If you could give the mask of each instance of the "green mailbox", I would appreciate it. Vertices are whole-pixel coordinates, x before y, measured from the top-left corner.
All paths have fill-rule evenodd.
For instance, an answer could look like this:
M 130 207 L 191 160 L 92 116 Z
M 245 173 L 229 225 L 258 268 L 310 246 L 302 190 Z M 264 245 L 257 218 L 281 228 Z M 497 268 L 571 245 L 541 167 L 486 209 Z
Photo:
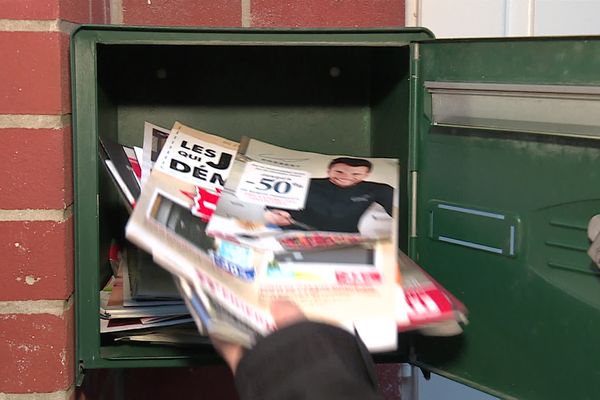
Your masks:
M 413 362 L 503 398 L 538 399 L 591 399 L 600 397 L 600 349 L 596 335 L 600 328 L 600 273 L 585 252 L 590 244 L 585 234 L 589 219 L 600 211 L 600 38 L 568 37 L 500 40 L 437 40 L 414 45 L 414 93 L 411 111 L 411 169 L 414 173 L 412 199 L 411 255 L 469 307 L 471 321 L 463 336 L 444 340 L 417 340 Z
M 364 30 L 280 30 L 194 29 L 82 26 L 72 36 L 72 57 L 75 200 L 77 355 L 80 371 L 95 368 L 182 366 L 212 362 L 216 355 L 164 346 L 146 346 L 102 341 L 99 331 L 98 294 L 104 273 L 108 268 L 107 254 L 111 238 L 120 238 L 127 215 L 98 158 L 98 137 L 110 138 L 129 145 L 142 145 L 144 120 L 168 127 L 175 121 L 234 139 L 245 135 L 303 150 L 398 158 L 402 168 L 400 246 L 470 308 L 470 322 L 462 336 L 440 339 L 405 334 L 407 347 L 386 358 L 414 364 L 501 397 L 532 399 L 595 398 L 600 392 L 600 345 L 600 275 L 587 257 L 586 222 L 600 210 L 600 37 L 439 40 L 423 28 Z

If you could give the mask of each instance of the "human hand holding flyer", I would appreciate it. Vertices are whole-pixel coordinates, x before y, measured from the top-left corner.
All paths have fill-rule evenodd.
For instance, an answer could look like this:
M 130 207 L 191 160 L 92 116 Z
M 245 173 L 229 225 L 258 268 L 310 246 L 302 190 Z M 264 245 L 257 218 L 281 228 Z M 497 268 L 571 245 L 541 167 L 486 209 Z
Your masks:
M 293 301 L 308 319 L 333 324 L 358 333 L 372 352 L 391 351 L 397 347 L 397 331 L 409 329 L 415 320 L 400 282 L 396 256 L 397 197 L 398 167 L 396 160 L 318 154 L 286 149 L 252 139 L 242 139 L 239 153 L 237 143 L 183 126 L 175 124 L 145 184 L 139 201 L 126 227 L 127 238 L 153 255 L 153 260 L 176 276 L 184 298 L 198 325 L 214 336 L 237 341 L 246 347 L 252 347 L 256 338 L 270 334 L 276 325 L 268 305 L 282 300 Z

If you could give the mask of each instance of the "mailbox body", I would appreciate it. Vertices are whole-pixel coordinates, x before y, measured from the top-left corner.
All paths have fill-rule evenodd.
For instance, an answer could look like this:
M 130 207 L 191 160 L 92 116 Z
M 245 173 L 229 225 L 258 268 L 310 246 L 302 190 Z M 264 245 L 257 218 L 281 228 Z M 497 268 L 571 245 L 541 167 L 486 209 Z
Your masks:
M 190 352 L 182 348 L 102 342 L 98 329 L 98 292 L 108 269 L 107 252 L 112 238 L 122 239 L 127 214 L 98 156 L 98 137 L 107 137 L 128 145 L 142 146 L 144 121 L 168 127 L 175 121 L 236 140 L 245 135 L 297 149 L 349 155 L 398 158 L 401 166 L 399 246 L 468 306 L 471 320 L 460 337 L 428 338 L 417 335 L 404 335 L 406 346 L 384 360 L 409 361 L 456 380 L 505 398 L 591 398 L 600 391 L 600 369 L 595 365 L 600 353 L 594 345 L 600 326 L 600 277 L 586 257 L 586 223 L 600 208 L 600 38 L 497 39 L 435 40 L 430 32 L 421 28 L 370 30 L 275 30 L 193 29 L 83 26 L 73 34 L 72 53 L 76 266 L 77 353 L 80 369 L 196 365 L 217 360 L 212 350 Z

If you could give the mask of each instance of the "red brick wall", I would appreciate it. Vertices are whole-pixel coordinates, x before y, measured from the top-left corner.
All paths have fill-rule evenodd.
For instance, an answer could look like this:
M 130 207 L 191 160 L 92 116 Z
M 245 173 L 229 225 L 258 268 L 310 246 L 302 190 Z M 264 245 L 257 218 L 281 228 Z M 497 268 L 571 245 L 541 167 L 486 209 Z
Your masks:
M 3 261 L 0 276 L 0 398 L 5 392 L 16 399 L 31 393 L 41 393 L 51 399 L 110 399 L 120 385 L 128 397 L 148 386 L 147 398 L 169 398 L 172 393 L 162 376 L 168 374 L 177 381 L 179 397 L 235 399 L 229 374 L 221 367 L 164 371 L 160 370 L 98 371 L 87 375 L 84 387 L 76 392 L 74 388 L 74 309 L 71 298 L 73 290 L 73 202 L 68 43 L 70 32 L 78 23 L 239 27 L 394 27 L 404 26 L 404 0 L 44 0 L 0 0 L 0 52 L 3 56 L 0 65 L 0 135 L 3 145 L 0 161 L 0 257 Z M 388 399 L 398 398 L 397 366 L 379 366 L 378 372 Z
M 3 144 L 0 162 L 0 256 L 2 263 L 0 279 L 0 398 L 10 393 L 11 399 L 26 398 L 32 393 L 41 393 L 43 398 L 66 399 L 74 398 L 74 308 L 72 299 L 73 287 L 73 230 L 72 207 L 73 203 L 69 71 L 69 33 L 79 23 L 108 23 L 107 0 L 0 0 L 0 114 L 0 139 Z
M 252 26 L 263 27 L 396 27 L 404 25 L 404 0 L 303 0 L 293 1 L 271 0 L 251 0 L 251 16 Z
M 205 26 L 288 27 L 396 27 L 404 25 L 404 0 L 214 0 L 208 1 L 186 0 L 121 0 L 123 5 L 122 20 L 125 24 L 142 25 Z

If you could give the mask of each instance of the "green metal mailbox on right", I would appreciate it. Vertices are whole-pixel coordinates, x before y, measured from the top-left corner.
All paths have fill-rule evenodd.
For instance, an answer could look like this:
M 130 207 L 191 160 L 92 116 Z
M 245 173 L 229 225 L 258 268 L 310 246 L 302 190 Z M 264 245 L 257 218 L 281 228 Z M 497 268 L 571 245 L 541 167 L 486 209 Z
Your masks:
M 589 219 L 600 211 L 600 40 L 596 38 L 542 38 L 503 40 L 437 40 L 414 45 L 411 102 L 412 161 L 411 256 L 468 305 L 471 321 L 460 338 L 417 340 L 413 362 L 503 398 L 536 399 L 600 399 L 600 272 L 585 253 L 589 245 L 586 230 Z
M 106 343 L 100 339 L 97 314 L 101 272 L 111 235 L 118 235 L 124 221 L 113 189 L 102 174 L 97 153 L 97 137 L 106 135 L 127 145 L 141 145 L 143 120 L 165 125 L 175 120 L 237 140 L 242 133 L 303 150 L 399 158 L 402 169 L 400 247 L 469 307 L 469 322 L 462 335 L 445 338 L 403 335 L 400 343 L 407 344 L 393 359 L 411 363 L 503 398 L 536 399 L 600 399 L 600 274 L 587 255 L 587 222 L 600 211 L 600 37 L 435 40 L 427 30 L 290 31 L 84 27 L 74 34 L 72 52 L 74 114 L 77 346 L 80 373 L 90 368 L 183 366 L 206 362 L 215 354 L 189 354 L 185 350 Z

